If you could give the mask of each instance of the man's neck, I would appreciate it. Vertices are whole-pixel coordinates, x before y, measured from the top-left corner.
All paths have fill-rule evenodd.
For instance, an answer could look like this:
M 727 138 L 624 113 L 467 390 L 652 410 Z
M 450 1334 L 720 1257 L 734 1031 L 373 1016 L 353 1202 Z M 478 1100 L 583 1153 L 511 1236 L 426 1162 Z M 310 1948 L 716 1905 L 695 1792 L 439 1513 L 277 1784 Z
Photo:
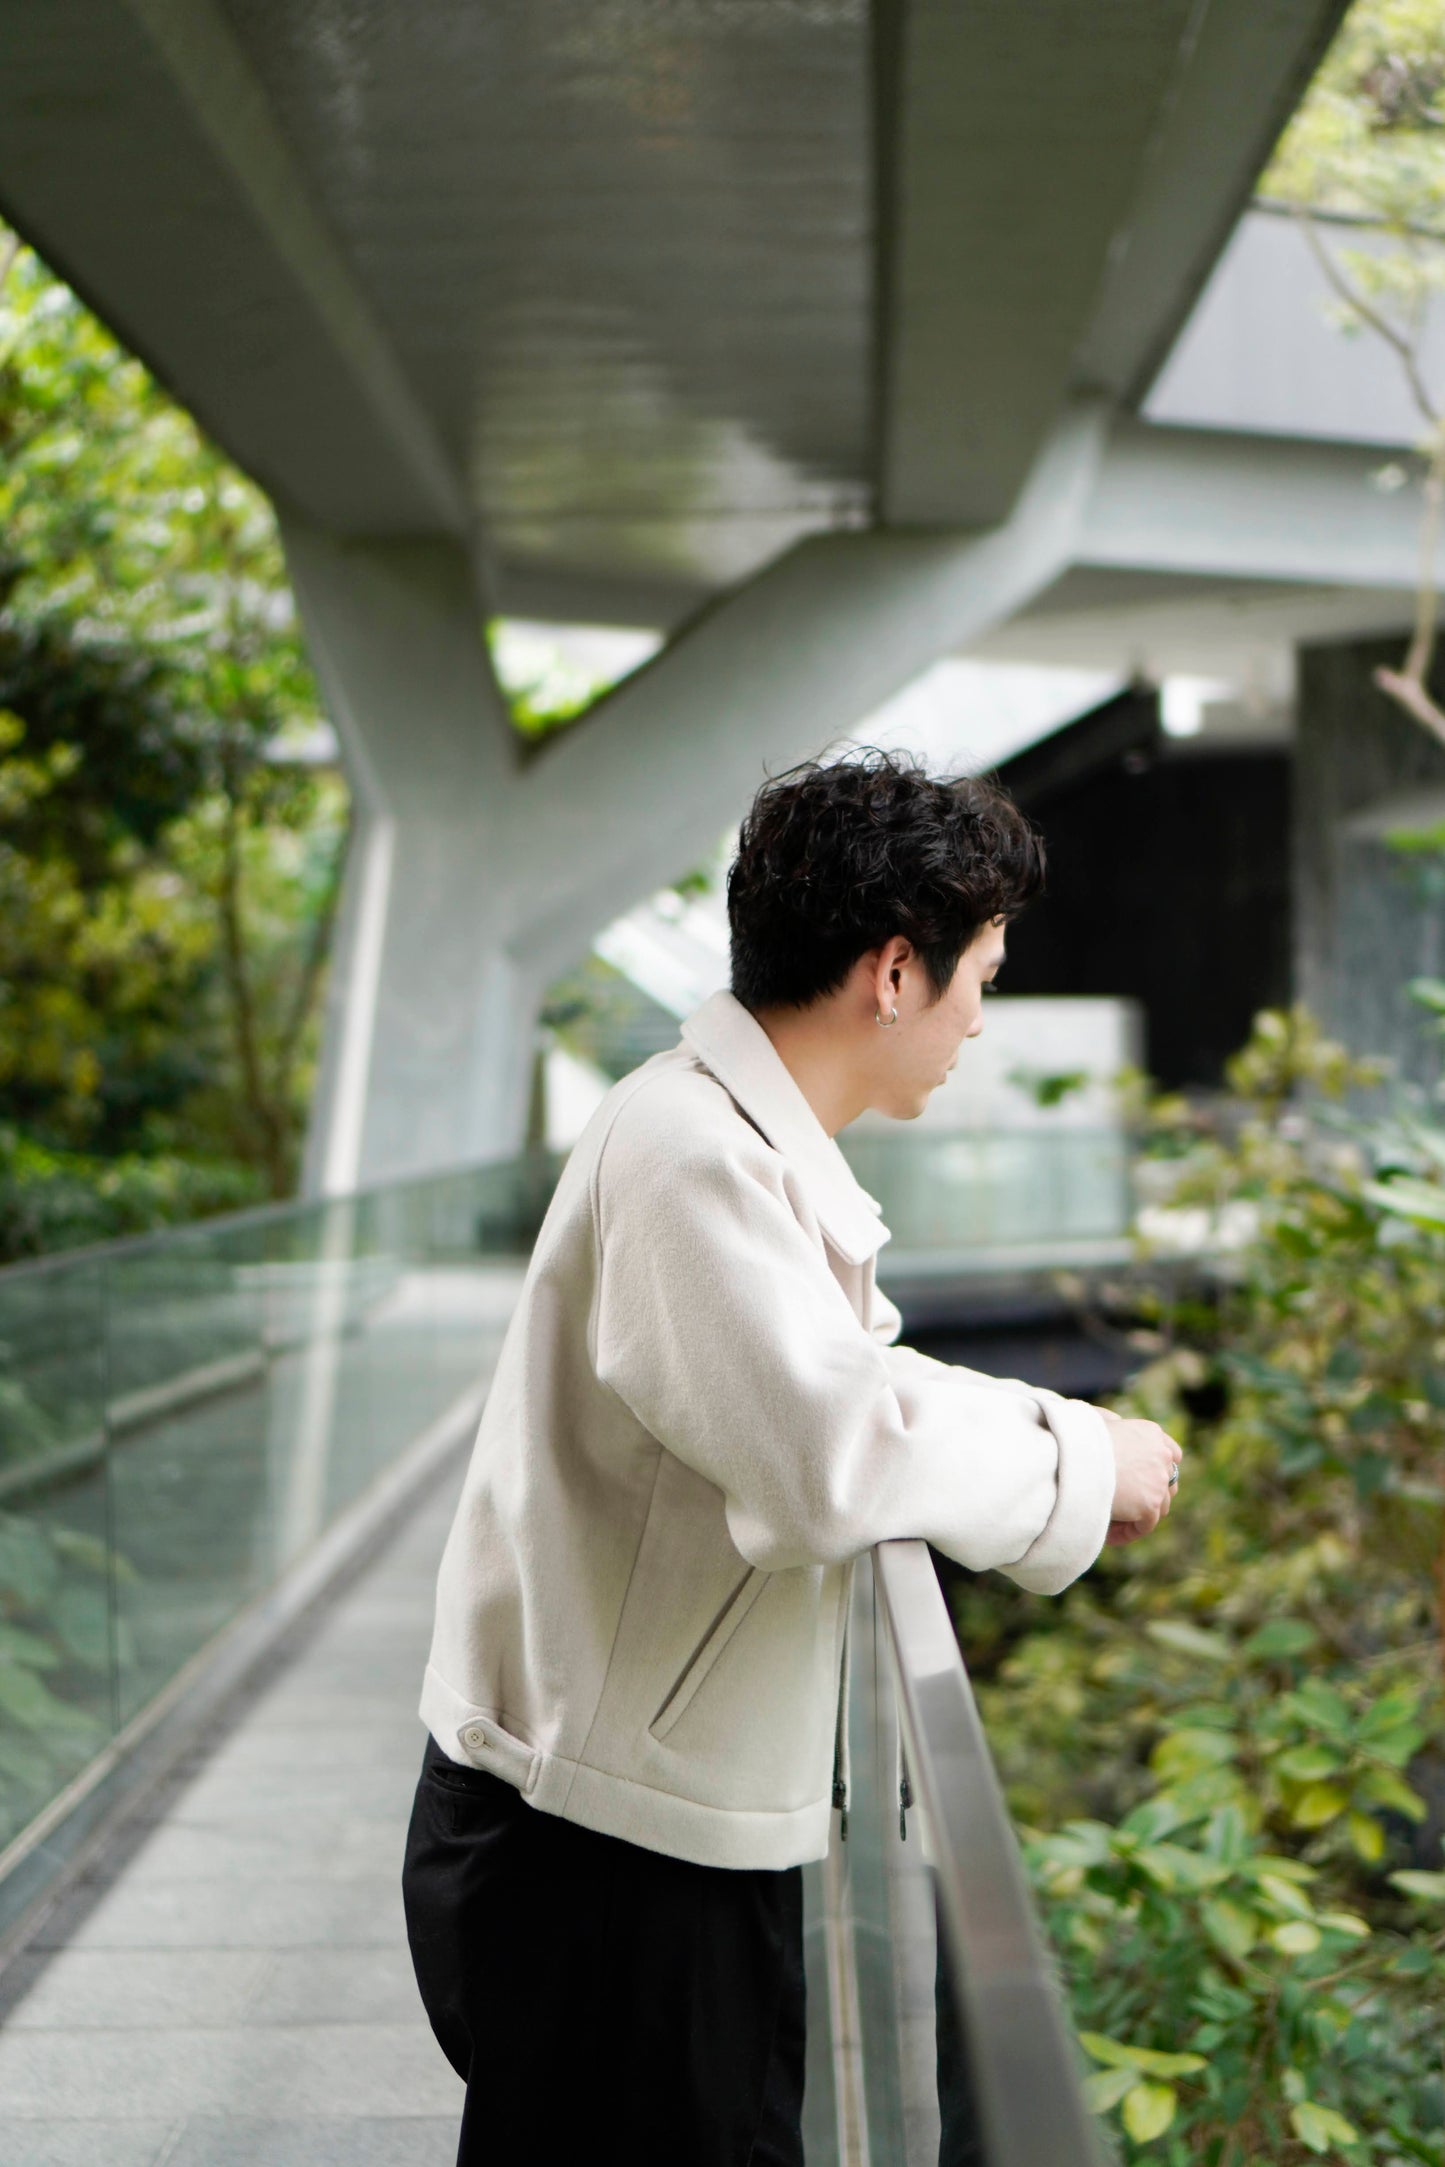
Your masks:
M 868 1101 L 840 1056 L 840 1027 L 830 1004 L 822 1004 L 814 1011 L 768 1009 L 754 1015 L 830 1138 L 860 1114 Z

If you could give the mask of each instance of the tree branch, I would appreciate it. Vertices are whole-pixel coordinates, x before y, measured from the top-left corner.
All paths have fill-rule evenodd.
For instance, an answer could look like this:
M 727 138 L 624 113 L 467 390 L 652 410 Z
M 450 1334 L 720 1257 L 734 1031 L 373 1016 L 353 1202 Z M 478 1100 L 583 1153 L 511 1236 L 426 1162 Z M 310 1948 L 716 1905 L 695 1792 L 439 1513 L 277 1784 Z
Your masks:
M 272 1097 L 278 1108 L 289 1109 L 291 1080 L 303 1032 L 314 1005 L 317 989 L 330 949 L 350 837 L 349 823 L 336 851 L 322 905 L 313 924 L 287 1016 L 282 1027 L 273 1068 Z
M 1390 345 L 1401 361 L 1415 404 L 1433 432 L 1440 427 L 1441 416 L 1431 399 L 1419 370 L 1416 352 L 1412 343 L 1354 287 L 1326 247 L 1307 208 L 1298 204 L 1292 208 L 1313 255 L 1335 293 L 1359 316 L 1360 320 Z
M 226 775 L 223 784 L 224 810 L 221 874 L 217 892 L 227 982 L 231 996 L 233 1030 L 248 1112 L 259 1140 L 268 1181 L 274 1196 L 286 1193 L 284 1155 L 266 1090 L 259 1050 L 255 1008 L 242 921 L 241 898 L 242 877 L 239 842 L 240 807 L 232 776 Z

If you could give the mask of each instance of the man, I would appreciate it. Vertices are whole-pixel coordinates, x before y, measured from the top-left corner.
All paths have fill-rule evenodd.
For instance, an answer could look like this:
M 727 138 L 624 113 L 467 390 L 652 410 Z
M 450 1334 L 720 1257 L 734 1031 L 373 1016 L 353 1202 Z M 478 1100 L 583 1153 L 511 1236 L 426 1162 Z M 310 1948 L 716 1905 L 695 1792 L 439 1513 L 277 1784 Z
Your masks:
M 883 1538 L 924 1537 L 961 1563 L 1055 1594 L 1087 1568 L 1104 1544 L 1146 1534 L 1168 1509 L 1181 1450 L 1162 1430 L 1014 1381 L 999 1382 L 895 1344 L 902 1319 L 874 1282 L 885 1227 L 833 1140 L 866 1107 L 914 1119 L 982 1024 L 982 1000 L 1003 962 L 1006 925 L 1042 885 L 1043 845 L 1008 798 L 989 782 L 930 777 L 918 761 L 871 752 L 827 766 L 810 763 L 764 785 L 743 825 L 728 882 L 732 982 L 686 1020 L 679 1042 L 612 1088 L 569 1154 L 504 1344 L 439 1575 L 435 1634 L 420 1706 L 429 1733 L 402 1878 L 413 1959 L 432 2027 L 467 2087 L 458 2166 L 618 2157 L 637 2167 L 800 2167 L 803 2048 L 801 1864 L 824 1854 L 837 1804 L 842 1639 L 853 1559 Z

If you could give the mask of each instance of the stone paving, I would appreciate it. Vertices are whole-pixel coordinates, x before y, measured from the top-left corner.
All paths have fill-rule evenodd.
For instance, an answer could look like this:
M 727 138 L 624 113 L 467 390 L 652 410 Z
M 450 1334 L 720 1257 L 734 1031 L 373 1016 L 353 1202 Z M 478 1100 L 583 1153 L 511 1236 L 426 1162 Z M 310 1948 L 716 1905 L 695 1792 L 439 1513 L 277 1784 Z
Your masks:
M 459 1465 L 355 1583 L 304 1628 L 153 1803 L 147 1816 L 50 1915 L 39 1936 L 0 1976 L 0 2155 L 5 2167 L 452 2167 L 463 2090 L 428 2031 L 409 1964 L 399 1882 L 404 1834 L 425 1734 L 414 1711 L 429 1632 L 436 1565 L 460 1480 Z

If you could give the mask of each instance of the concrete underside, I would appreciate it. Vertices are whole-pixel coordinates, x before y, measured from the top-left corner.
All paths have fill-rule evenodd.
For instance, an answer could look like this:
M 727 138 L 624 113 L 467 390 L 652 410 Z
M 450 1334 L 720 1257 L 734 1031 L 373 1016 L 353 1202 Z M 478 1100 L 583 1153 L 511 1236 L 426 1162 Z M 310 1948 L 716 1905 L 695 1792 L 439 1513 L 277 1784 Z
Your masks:
M 1117 0 L 1102 14 L 1073 0 L 998 0 L 965 9 L 931 0 L 592 1 L 316 5 L 302 0 L 50 0 L 0 16 L 0 206 L 280 502 L 321 529 L 350 536 L 448 535 L 477 545 L 493 602 L 515 613 L 595 614 L 607 595 L 636 622 L 672 622 L 808 534 L 865 524 L 974 530 L 1007 516 L 1064 405 L 1081 394 L 1135 406 L 1189 311 L 1343 6 L 1334 0 Z

